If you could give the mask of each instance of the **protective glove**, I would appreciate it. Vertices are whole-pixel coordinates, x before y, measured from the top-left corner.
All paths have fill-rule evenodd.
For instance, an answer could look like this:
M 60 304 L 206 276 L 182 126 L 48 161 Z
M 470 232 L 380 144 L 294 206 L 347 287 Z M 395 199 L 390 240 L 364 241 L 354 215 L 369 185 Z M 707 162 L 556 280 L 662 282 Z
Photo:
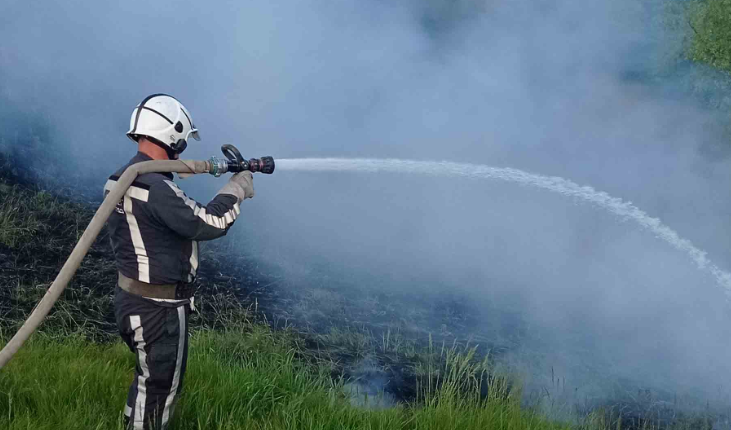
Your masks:
M 234 174 L 229 181 L 216 195 L 225 194 L 232 195 L 237 197 L 239 203 L 248 198 L 252 198 L 255 194 L 253 186 L 253 177 L 251 171 L 245 171 Z

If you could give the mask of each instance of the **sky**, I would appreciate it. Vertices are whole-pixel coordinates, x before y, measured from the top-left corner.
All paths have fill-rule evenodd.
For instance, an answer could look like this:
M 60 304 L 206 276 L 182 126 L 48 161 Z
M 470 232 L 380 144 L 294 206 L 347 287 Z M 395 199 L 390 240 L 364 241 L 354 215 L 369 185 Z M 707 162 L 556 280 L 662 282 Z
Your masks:
M 86 167 L 101 189 L 105 176 L 132 157 L 135 147 L 125 136 L 133 107 L 148 94 L 162 92 L 174 95 L 189 109 L 204 141 L 191 143 L 185 157 L 201 159 L 220 154 L 219 145 L 233 142 L 246 157 L 361 157 L 441 160 L 517 168 L 544 175 L 565 177 L 632 202 L 705 250 L 717 265 L 731 271 L 729 230 L 731 164 L 725 148 L 724 119 L 673 88 L 673 79 L 657 84 L 640 78 L 660 66 L 658 58 L 683 36 L 657 29 L 655 8 L 634 0 L 540 1 L 459 0 L 226 1 L 101 2 L 86 0 L 58 2 L 0 0 L 0 112 L 31 112 L 52 130 L 48 151 Z M 598 374 L 639 380 L 667 390 L 698 390 L 710 396 L 731 387 L 728 335 L 729 308 L 719 287 L 682 254 L 638 227 L 580 202 L 511 184 L 392 174 L 281 172 L 255 178 L 256 198 L 245 203 L 235 234 L 261 237 L 260 255 L 298 268 L 322 260 L 364 279 L 391 279 L 388 288 L 417 296 L 453 290 L 485 308 L 510 302 L 531 332 L 509 360 L 540 385 L 550 367 L 590 391 Z M 205 201 L 222 185 L 222 179 L 193 178 L 180 183 L 194 197 Z M 495 321 L 485 314 L 486 331 Z

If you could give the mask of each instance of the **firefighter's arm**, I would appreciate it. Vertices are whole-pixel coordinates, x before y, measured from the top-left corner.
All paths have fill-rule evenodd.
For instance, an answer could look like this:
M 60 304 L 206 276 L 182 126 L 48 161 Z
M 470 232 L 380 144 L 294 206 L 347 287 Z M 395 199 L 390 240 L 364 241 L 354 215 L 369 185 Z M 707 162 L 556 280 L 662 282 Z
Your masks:
M 235 183 L 232 187 L 233 178 L 214 198 L 208 205 L 204 206 L 187 196 L 173 181 L 167 181 L 154 185 L 151 189 L 148 204 L 155 218 L 179 235 L 188 239 L 202 241 L 211 240 L 225 235 L 240 213 L 239 203 L 253 193 L 253 185 L 249 194 Z

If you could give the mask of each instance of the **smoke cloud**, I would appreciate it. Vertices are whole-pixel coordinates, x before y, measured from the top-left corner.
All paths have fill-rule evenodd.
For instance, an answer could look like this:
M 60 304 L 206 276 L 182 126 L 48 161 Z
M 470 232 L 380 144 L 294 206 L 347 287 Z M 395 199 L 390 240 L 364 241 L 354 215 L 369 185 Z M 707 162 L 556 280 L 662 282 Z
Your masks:
M 724 269 L 730 258 L 731 164 L 724 146 L 723 120 L 674 88 L 675 78 L 651 79 L 664 51 L 683 36 L 667 33 L 655 22 L 663 11 L 650 3 L 626 0 L 532 1 L 465 0 L 244 2 L 132 1 L 114 3 L 85 0 L 42 2 L 3 0 L 0 9 L 0 112 L 31 111 L 43 117 L 52 131 L 49 153 L 70 154 L 102 188 L 105 177 L 131 157 L 135 148 L 124 135 L 132 109 L 145 95 L 162 91 L 176 96 L 189 108 L 204 140 L 189 147 L 187 158 L 218 156 L 220 143 L 234 143 L 248 157 L 366 157 L 441 160 L 517 168 L 549 176 L 561 176 L 630 201 L 706 251 Z M 729 309 L 722 290 L 684 255 L 653 236 L 598 209 L 545 192 L 502 183 L 391 174 L 277 172 L 271 177 L 256 177 L 257 197 L 245 205 L 236 232 L 259 237 L 260 248 L 245 250 L 296 268 L 324 262 L 375 290 L 397 290 L 417 298 L 454 294 L 468 297 L 484 318 L 472 330 L 476 333 L 497 333 L 494 309 L 518 315 L 521 334 L 505 359 L 525 374 L 528 385 L 543 386 L 552 368 L 584 393 L 594 394 L 622 378 L 671 392 L 689 390 L 713 398 L 730 387 Z M 197 178 L 181 183 L 194 197 L 205 201 L 221 184 L 221 179 Z

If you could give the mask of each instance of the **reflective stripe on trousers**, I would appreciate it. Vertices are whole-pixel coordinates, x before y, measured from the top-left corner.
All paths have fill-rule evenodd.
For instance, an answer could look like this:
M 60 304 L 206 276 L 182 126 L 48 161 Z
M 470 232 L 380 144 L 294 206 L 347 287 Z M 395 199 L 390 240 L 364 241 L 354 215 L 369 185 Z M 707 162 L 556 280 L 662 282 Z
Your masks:
M 188 339 L 187 333 L 189 307 L 187 303 L 181 304 L 161 303 L 130 294 L 118 288 L 115 294 L 115 313 L 122 338 L 136 355 L 136 363 L 135 376 L 130 387 L 124 411 L 127 428 L 136 430 L 159 429 L 166 429 L 172 416 L 178 396 L 182 389 L 187 359 Z

